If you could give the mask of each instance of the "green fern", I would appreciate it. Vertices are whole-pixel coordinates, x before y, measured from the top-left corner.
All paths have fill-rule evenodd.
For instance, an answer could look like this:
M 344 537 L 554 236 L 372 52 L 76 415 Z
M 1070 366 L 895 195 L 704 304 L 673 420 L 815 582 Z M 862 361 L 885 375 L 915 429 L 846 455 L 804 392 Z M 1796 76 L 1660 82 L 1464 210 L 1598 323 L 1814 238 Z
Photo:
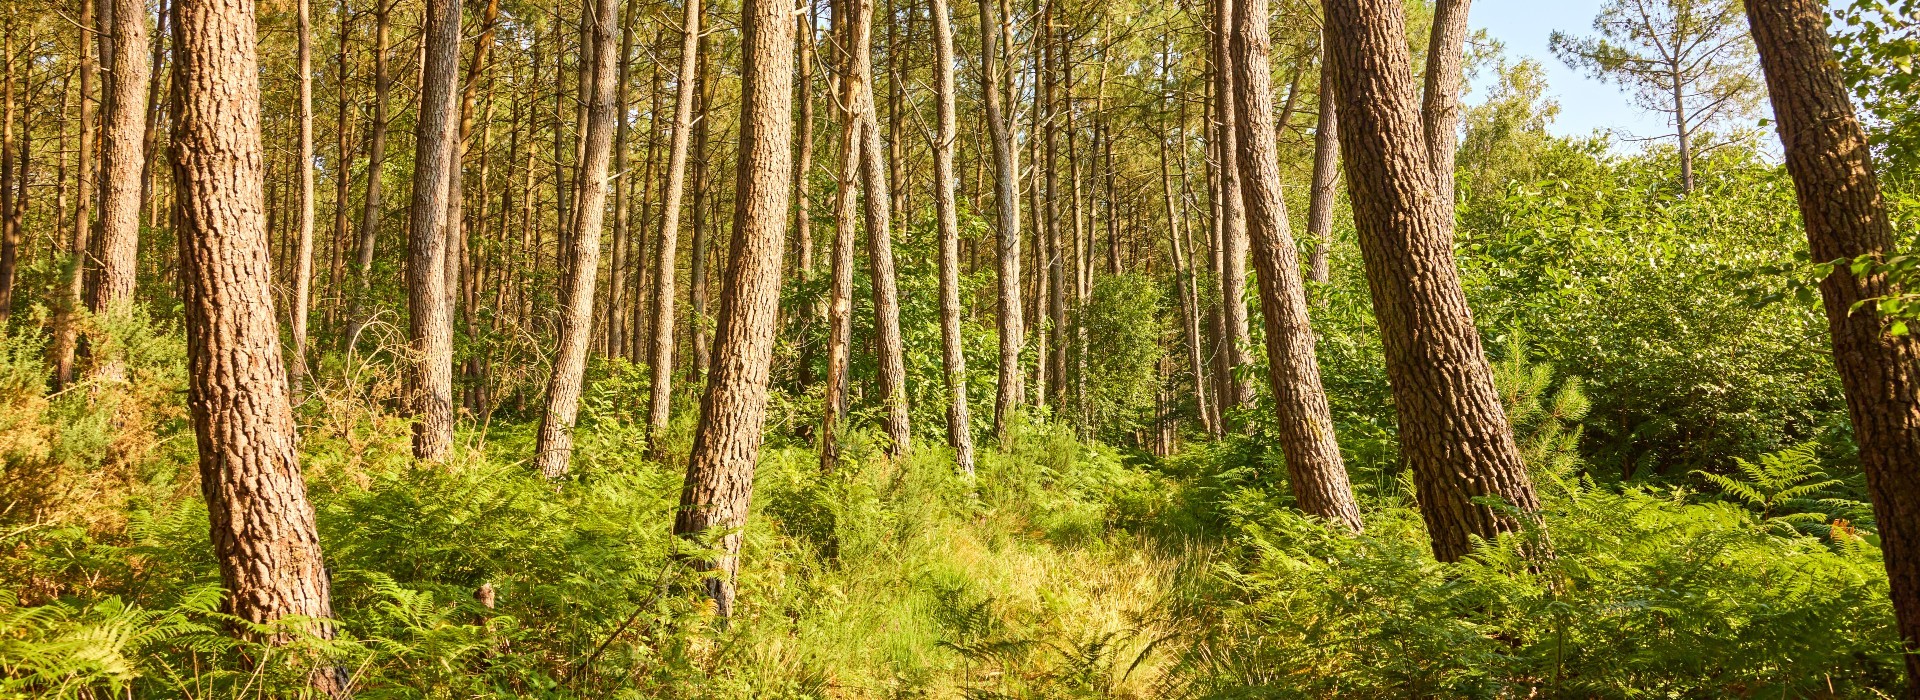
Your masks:
M 1725 496 L 1742 503 L 1757 513 L 1764 522 L 1788 530 L 1797 531 L 1824 526 L 1830 518 L 1825 508 L 1842 508 L 1859 505 L 1845 499 L 1819 498 L 1825 493 L 1841 485 L 1841 479 L 1831 478 L 1821 465 L 1813 443 L 1806 443 L 1760 456 L 1755 462 L 1735 457 L 1738 475 L 1728 475 L 1696 470 L 1696 474 L 1718 489 Z

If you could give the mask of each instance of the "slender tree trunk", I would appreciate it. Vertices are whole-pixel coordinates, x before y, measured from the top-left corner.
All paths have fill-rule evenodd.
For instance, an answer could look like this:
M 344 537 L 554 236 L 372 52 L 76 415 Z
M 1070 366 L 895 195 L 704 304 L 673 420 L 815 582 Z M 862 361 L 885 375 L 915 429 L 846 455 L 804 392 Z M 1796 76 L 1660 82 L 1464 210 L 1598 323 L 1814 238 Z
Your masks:
M 693 237 L 690 245 L 689 292 L 690 339 L 692 359 L 691 378 L 697 380 L 706 377 L 710 367 L 709 256 L 713 243 L 712 231 L 713 223 L 708 215 L 711 190 L 709 159 L 710 121 L 708 117 L 712 104 L 714 78 L 711 72 L 707 38 L 703 35 L 700 41 L 695 120 L 691 158 L 692 176 L 691 222 Z
M 297 397 L 303 394 L 308 369 L 307 362 L 308 329 L 313 269 L 313 250 L 315 203 L 315 190 L 312 91 L 312 26 L 309 0 L 297 0 L 297 38 L 299 134 L 297 148 L 299 156 L 296 167 L 300 184 L 299 202 L 297 212 L 298 250 L 295 256 L 293 306 L 290 321 L 293 358 L 289 364 L 289 381 L 292 394 Z
M 816 3 L 812 0 L 800 0 L 803 7 L 798 18 L 796 99 L 799 105 L 798 124 L 798 157 L 794 165 L 793 182 L 794 217 L 793 224 L 797 258 L 794 264 L 802 281 L 811 282 L 813 278 L 814 243 L 811 226 L 810 172 L 813 166 L 814 144 L 814 103 L 812 89 L 812 67 Z M 804 393 L 814 382 L 813 368 L 814 344 L 804 339 L 796 369 L 798 388 Z M 816 301 L 809 302 L 799 321 L 799 337 L 810 338 L 812 325 L 824 314 L 824 305 Z
M 337 83 L 336 90 L 337 97 L 335 159 L 333 166 L 334 193 L 333 210 L 334 215 L 328 289 L 330 298 L 326 306 L 326 327 L 332 332 L 338 332 L 340 328 L 337 323 L 344 295 L 345 251 L 349 233 L 349 192 L 351 180 L 351 168 L 354 155 L 351 151 L 349 107 L 352 103 L 347 96 L 348 62 L 348 50 L 351 34 L 349 27 L 350 14 L 345 0 L 340 0 L 337 6 L 338 18 L 338 52 L 336 56 Z
M 296 451 L 296 436 L 271 295 L 269 249 L 261 211 L 262 159 L 254 13 L 251 1 L 180 0 L 175 31 L 174 175 L 184 282 L 192 422 L 197 436 L 202 488 L 210 512 L 211 534 L 225 592 L 224 611 L 250 623 L 269 623 L 291 615 L 311 619 L 306 631 L 326 639 L 332 636 L 329 582 Z M 312 680 L 326 694 L 340 696 L 346 693 L 344 672 L 316 672 Z
M 56 326 L 52 349 L 54 369 L 54 389 L 58 391 L 72 383 L 79 336 L 78 312 L 86 303 L 86 271 L 89 267 L 93 203 L 99 192 L 95 177 L 96 150 L 94 124 L 97 103 L 93 87 L 98 70 L 94 50 L 97 26 L 94 0 L 78 0 L 80 7 L 79 63 L 78 70 L 79 110 L 76 205 L 72 225 L 71 269 L 66 280 L 68 289 Z
M 1308 279 L 1319 284 L 1330 282 L 1330 251 L 1335 203 L 1339 177 L 1339 146 L 1336 85 L 1331 67 L 1332 61 L 1322 55 L 1318 117 L 1314 140 L 1315 150 L 1308 219 L 1308 236 L 1310 243 Z
M 1839 72 L 1827 28 L 1826 5 L 1812 0 L 1750 0 L 1747 12 L 1809 241 L 1813 259 L 1838 262 L 1820 284 L 1838 367 L 1879 531 L 1898 628 L 1907 650 L 1908 697 L 1920 697 L 1920 556 L 1914 549 L 1920 538 L 1920 432 L 1920 344 L 1912 334 L 1893 336 L 1873 301 L 1897 292 L 1890 278 L 1878 270 L 1856 275 L 1848 261 L 1865 258 L 1878 262 L 1895 251 L 1894 237 L 1866 138 Z
M 1179 297 L 1182 305 L 1183 325 L 1188 353 L 1189 370 L 1193 378 L 1195 405 L 1204 429 L 1213 434 L 1212 414 L 1209 404 L 1202 348 L 1204 343 L 1199 324 L 1199 302 L 1191 259 L 1183 243 L 1182 226 L 1185 216 L 1177 202 L 1168 167 L 1169 155 L 1166 136 L 1162 135 L 1160 142 L 1160 167 L 1168 224 L 1170 247 L 1172 252 Z
M 1003 19 L 996 13 L 996 0 L 977 0 L 981 22 L 981 63 L 985 84 L 982 89 L 983 107 L 992 144 L 994 167 L 997 240 L 999 365 L 994 420 L 996 437 L 1004 443 L 1009 437 L 1012 416 L 1024 402 L 1024 372 L 1019 358 L 1024 339 L 1021 279 L 1021 242 L 1018 183 L 1019 172 L 1013 134 L 1002 108 L 1002 100 L 1010 89 L 1007 72 L 997 60 Z
M 849 43 L 844 39 L 848 34 L 849 17 L 842 3 L 836 3 L 832 18 L 839 62 L 836 99 L 840 108 L 839 158 L 834 201 L 835 233 L 831 253 L 829 289 L 827 295 L 828 336 L 826 381 L 821 428 L 818 445 L 822 473 L 832 473 L 839 461 L 838 432 L 846 411 L 851 338 L 852 283 L 857 210 L 856 194 L 861 159 L 857 105 L 858 95 Z
M 1436 0 L 1428 50 L 1422 107 L 1423 132 L 1436 175 L 1436 194 L 1450 217 L 1454 204 L 1454 169 L 1460 119 L 1464 45 L 1469 28 L 1468 19 L 1471 0 Z
M 375 0 L 374 101 L 368 141 L 367 181 L 359 225 L 356 267 L 356 289 L 349 304 L 347 329 L 340 339 L 343 349 L 351 349 L 369 319 L 370 311 L 365 307 L 370 303 L 372 266 L 383 207 L 383 170 L 385 162 L 385 143 L 388 130 L 388 99 L 393 83 L 389 62 L 391 43 L 390 0 Z
M 905 380 L 904 354 L 900 326 L 896 276 L 890 236 L 891 207 L 887 167 L 881 160 L 886 148 L 881 139 L 873 90 L 871 23 L 874 0 L 854 0 L 851 28 L 852 40 L 851 72 L 847 79 L 854 83 L 854 102 L 858 136 L 863 200 L 871 271 L 876 349 L 881 402 L 886 409 L 885 425 L 890 442 L 885 451 L 896 458 L 911 451 L 911 432 Z
M 628 315 L 624 312 L 628 299 L 627 289 L 630 235 L 630 190 L 634 176 L 628 172 L 629 158 L 631 87 L 631 58 L 634 39 L 634 17 L 640 2 L 627 2 L 621 20 L 621 37 L 617 65 L 615 107 L 616 130 L 612 147 L 613 157 L 612 171 L 617 179 L 612 182 L 614 200 L 608 299 L 605 317 L 606 324 L 602 353 L 609 357 L 619 357 L 625 354 Z
M 595 0 L 590 41 L 595 45 L 590 75 L 581 78 L 592 86 L 582 166 L 578 181 L 579 209 L 572 219 L 574 230 L 568 238 L 571 244 L 569 270 L 556 356 L 547 389 L 547 399 L 536 447 L 536 463 L 544 477 L 556 478 L 567 474 L 572 448 L 572 429 L 576 418 L 592 330 L 593 303 L 609 181 L 609 167 L 615 126 L 617 57 L 613 53 L 616 0 Z
M 102 34 L 103 48 L 112 69 L 106 87 L 108 97 L 104 124 L 102 202 L 99 242 L 100 278 L 93 296 L 94 314 L 122 313 L 132 305 L 137 276 L 141 201 L 141 182 L 145 161 L 144 144 L 148 83 L 148 30 L 144 3 L 137 0 L 109 0 L 111 16 L 106 18 L 108 34 Z M 114 382 L 125 380 L 124 358 L 100 355 L 94 359 L 93 376 Z
M 1438 559 L 1452 562 L 1471 552 L 1471 539 L 1520 530 L 1540 505 L 1508 425 L 1453 260 L 1452 220 L 1433 195 L 1435 172 L 1422 146 L 1417 96 L 1412 81 L 1402 6 L 1395 0 L 1326 0 L 1327 38 L 1337 77 L 1342 148 L 1367 275 L 1381 332 L 1396 411 L 1403 457 L 1414 474 L 1418 499 Z M 1494 497 L 1519 510 L 1522 515 L 1476 501 Z
M 1214 35 L 1215 76 L 1215 113 L 1217 117 L 1215 153 L 1219 163 L 1219 187 L 1222 211 L 1221 228 L 1221 320 L 1223 325 L 1220 406 L 1245 408 L 1251 405 L 1254 396 L 1250 381 L 1240 370 L 1251 362 L 1248 356 L 1251 338 L 1245 298 L 1249 241 L 1239 164 L 1239 144 L 1235 128 L 1237 113 L 1234 96 L 1241 90 L 1226 34 L 1216 31 Z M 1236 6 L 1236 0 L 1215 0 L 1215 18 L 1231 18 Z M 1217 20 L 1217 27 L 1226 28 L 1227 20 Z
M 694 106 L 701 17 L 700 0 L 683 0 L 684 6 L 682 53 L 677 78 L 677 97 L 665 192 L 663 196 L 661 235 L 656 242 L 655 277 L 652 329 L 650 409 L 647 427 L 650 448 L 656 459 L 660 458 L 659 443 L 669 422 L 672 397 L 672 374 L 674 346 L 676 253 Z
M 151 36 L 149 43 L 148 87 L 147 96 L 148 112 L 145 119 L 143 145 L 144 157 L 140 200 L 145 208 L 148 228 L 161 229 L 158 204 L 160 199 L 154 191 L 153 182 L 160 165 L 157 161 L 161 147 L 159 135 L 160 118 L 167 109 L 162 91 L 164 82 L 165 38 L 169 32 L 168 24 L 171 13 L 168 0 L 161 0 L 157 14 L 157 29 Z
M 1339 448 L 1315 353 L 1315 336 L 1309 320 L 1306 297 L 1282 192 L 1277 138 L 1273 118 L 1268 0 L 1239 0 L 1231 21 L 1230 41 L 1240 90 L 1236 93 L 1238 158 L 1264 319 L 1269 383 L 1276 411 L 1276 424 L 1297 507 L 1312 515 L 1359 532 L 1362 523 Z
M 753 474 L 763 437 L 769 369 L 776 330 L 791 176 L 792 3 L 786 0 L 745 0 L 742 11 L 742 75 L 740 132 L 733 233 L 716 330 L 712 376 L 707 386 L 673 533 L 697 540 L 717 534 L 719 556 L 697 563 L 698 568 L 719 573 L 706 581 L 718 614 L 724 618 L 732 614 L 742 526 L 748 513 Z
M 10 317 L 13 300 L 20 232 L 15 213 L 25 198 L 14 193 L 25 189 L 16 185 L 16 177 L 24 181 L 24 168 L 16 174 L 14 157 L 15 151 L 16 81 L 15 34 L 18 30 L 17 10 L 9 8 L 5 19 L 4 38 L 0 40 L 0 52 L 4 53 L 4 76 L 0 76 L 0 329 L 4 329 Z
M 427 0 L 423 40 L 422 89 L 415 131 L 415 149 L 408 266 L 409 336 L 416 362 L 410 379 L 414 418 L 414 454 L 422 460 L 446 460 L 453 444 L 452 345 L 452 312 L 447 284 L 448 228 L 460 224 L 448 219 L 451 183 L 460 166 L 454 159 L 459 138 L 454 91 L 457 87 L 461 31 L 461 0 Z
M 1684 84 L 1679 76 L 1682 71 L 1678 66 L 1672 69 L 1675 76 L 1673 88 L 1673 110 L 1677 136 L 1679 157 L 1682 175 L 1683 189 L 1685 193 L 1691 194 L 1695 189 L 1694 156 L 1691 140 L 1692 136 L 1692 126 L 1685 101 Z
M 947 0 L 931 0 L 935 55 L 934 75 L 937 104 L 937 132 L 934 156 L 935 200 L 939 229 L 939 252 L 943 367 L 950 401 L 947 414 L 949 443 L 955 450 L 957 466 L 970 479 L 974 473 L 974 460 L 966 379 L 966 366 L 961 337 L 961 307 L 959 287 L 959 235 L 953 159 L 957 135 L 953 36 Z

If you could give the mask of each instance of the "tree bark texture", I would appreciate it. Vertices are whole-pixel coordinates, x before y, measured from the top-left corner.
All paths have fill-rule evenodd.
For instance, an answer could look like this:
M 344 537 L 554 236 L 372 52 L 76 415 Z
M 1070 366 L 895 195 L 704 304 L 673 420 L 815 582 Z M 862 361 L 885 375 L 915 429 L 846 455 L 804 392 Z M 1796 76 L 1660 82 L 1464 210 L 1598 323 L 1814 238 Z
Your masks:
M 458 224 L 447 220 L 452 174 L 458 167 L 453 158 L 457 133 L 454 92 L 457 88 L 461 13 L 461 0 L 428 0 L 426 5 L 420 106 L 415 129 L 415 149 L 408 266 L 409 336 L 415 365 L 409 378 L 412 409 L 415 418 L 413 447 L 416 458 L 435 461 L 445 459 L 453 446 L 452 319 L 445 269 L 448 252 L 446 227 Z
M 848 79 L 855 84 L 855 113 L 858 129 L 861 180 L 871 274 L 879 391 L 885 411 L 885 428 L 890 441 L 886 453 L 897 457 L 910 451 L 911 432 L 905 379 L 904 352 L 900 325 L 896 275 L 891 242 L 891 197 L 888 187 L 888 169 L 882 160 L 886 147 L 881 138 L 873 89 L 871 22 L 874 0 L 849 0 L 854 4 L 851 27 L 853 69 Z
M 1330 62 L 1325 54 L 1325 41 L 1323 37 L 1318 116 L 1314 140 L 1315 149 L 1308 218 L 1308 236 L 1310 244 L 1308 279 L 1324 285 L 1330 281 L 1330 253 L 1335 205 L 1339 180 L 1339 145 L 1336 85 Z
M 613 29 L 616 19 L 616 0 L 595 0 L 591 39 L 598 47 L 592 54 L 591 91 L 582 167 L 577 184 L 579 210 L 572 218 L 574 229 L 568 239 L 571 244 L 569 270 L 558 336 L 558 348 L 547 388 L 547 398 L 536 447 L 536 463 L 543 475 L 553 479 L 567 473 L 572 449 L 572 429 L 576 418 L 592 330 L 594 294 L 596 290 L 601 238 L 609 186 L 609 170 L 616 115 L 616 84 L 617 59 L 614 49 Z
M 137 0 L 108 0 L 111 6 L 105 54 L 112 69 L 105 86 L 108 96 L 103 132 L 102 204 L 98 251 L 100 269 L 91 309 L 95 314 L 107 314 L 132 304 L 137 275 L 142 179 L 145 162 L 145 132 L 149 67 L 147 56 L 149 40 L 145 4 Z M 125 380 L 124 358 L 96 356 L 92 374 L 97 378 L 113 381 Z
M 1401 5 L 1395 0 L 1326 0 L 1327 39 L 1336 74 L 1341 144 L 1367 276 L 1381 332 L 1398 421 L 1402 453 L 1415 478 L 1418 501 L 1438 560 L 1454 561 L 1471 552 L 1473 537 L 1487 538 L 1523 529 L 1527 517 L 1473 502 L 1475 498 L 1496 497 L 1524 514 L 1539 510 L 1539 502 L 1515 444 L 1462 289 L 1453 257 L 1452 217 L 1438 206 L 1435 173 L 1425 151 Z
M 748 514 L 753 474 L 762 444 L 770 364 L 776 332 L 787 219 L 789 214 L 794 26 L 791 3 L 784 0 L 745 0 L 742 11 L 742 73 L 740 130 L 733 232 L 717 322 L 711 376 L 706 389 L 673 533 L 694 539 L 718 533 L 718 556 L 695 563 L 699 569 L 715 572 L 707 587 L 721 617 L 732 615 L 741 528 Z
M 1430 35 L 1422 107 L 1422 123 L 1425 139 L 1435 172 L 1437 196 L 1451 217 L 1454 201 L 1454 169 L 1460 119 L 1464 45 L 1469 29 L 1468 20 L 1471 0 L 1436 0 Z
M 342 348 L 351 349 L 361 331 L 369 320 L 366 306 L 370 300 L 372 267 L 383 208 L 383 172 L 385 161 L 385 142 L 389 127 L 388 100 L 392 87 L 389 55 L 391 46 L 391 5 L 389 0 L 375 0 L 374 100 L 371 123 L 369 127 L 367 181 L 358 230 L 357 256 L 355 269 L 356 287 L 349 305 L 347 331 L 341 336 Z
M 684 0 L 683 35 L 679 70 L 676 78 L 677 92 L 666 185 L 663 195 L 661 232 L 656 244 L 655 275 L 650 362 L 651 378 L 649 416 L 647 427 L 650 448 L 659 459 L 658 444 L 670 421 L 676 310 L 676 257 L 693 113 L 701 18 L 700 0 Z
M 254 9 L 251 0 L 180 0 L 175 28 L 174 170 L 188 347 L 191 413 L 197 440 L 203 493 L 208 503 L 212 539 L 227 595 L 222 608 L 248 622 L 269 623 L 291 615 L 314 619 L 308 631 L 322 637 L 332 636 L 329 582 L 296 453 L 296 436 L 272 299 L 269 247 L 262 207 L 262 155 Z M 323 691 L 341 692 L 344 677 L 322 672 L 314 677 Z
M 1228 28 L 1237 0 L 1213 0 L 1216 23 L 1213 38 L 1216 132 L 1215 152 L 1218 163 L 1218 196 L 1221 208 L 1220 231 L 1220 316 L 1223 327 L 1216 367 L 1220 375 L 1219 405 L 1224 415 L 1226 409 L 1249 406 L 1253 397 L 1250 381 L 1242 378 L 1240 369 L 1249 363 L 1248 353 L 1251 337 L 1245 297 L 1249 243 L 1238 160 L 1239 148 L 1236 130 L 1237 110 L 1234 97 L 1241 89 L 1235 76 L 1234 57 L 1229 49 Z
M 1006 67 L 997 61 L 1002 20 L 996 12 L 995 0 L 978 0 L 981 23 L 981 65 L 986 84 L 983 89 L 983 106 L 991 141 L 994 166 L 997 243 L 999 365 L 995 409 L 995 431 L 997 438 L 1004 442 L 1007 438 L 1012 416 L 1024 402 L 1024 373 L 1019 357 L 1024 341 L 1021 277 L 1021 243 L 1018 183 L 1019 172 L 1013 134 L 1001 105 L 1007 89 Z
M 950 402 L 947 411 L 948 442 L 955 452 L 957 468 L 970 478 L 975 470 L 966 378 L 966 366 L 961 335 L 961 304 L 959 286 L 959 231 L 953 160 L 957 136 L 953 36 L 947 0 L 930 0 L 935 44 L 935 86 L 937 105 L 937 129 L 934 157 L 935 200 L 939 231 L 939 273 L 943 370 Z
M 1238 160 L 1259 287 L 1268 362 L 1267 375 L 1277 414 L 1276 424 L 1297 506 L 1303 511 L 1358 532 L 1363 526 L 1338 445 L 1315 353 L 1316 340 L 1309 319 L 1306 297 L 1282 192 L 1271 85 L 1271 59 L 1268 0 L 1238 0 L 1231 24 L 1231 47 L 1240 90 L 1236 91 Z
M 1876 271 L 1855 275 L 1847 262 L 1863 256 L 1877 259 L 1895 251 L 1893 232 L 1874 169 L 1869 145 L 1843 84 L 1827 30 L 1826 4 L 1810 0 L 1747 0 L 1747 11 L 1807 234 L 1813 259 L 1840 262 L 1820 284 L 1836 359 L 1880 535 L 1898 627 L 1907 648 L 1908 697 L 1920 696 L 1920 565 L 1920 401 L 1920 344 L 1913 335 L 1892 336 L 1872 300 L 1894 292 L 1890 279 Z

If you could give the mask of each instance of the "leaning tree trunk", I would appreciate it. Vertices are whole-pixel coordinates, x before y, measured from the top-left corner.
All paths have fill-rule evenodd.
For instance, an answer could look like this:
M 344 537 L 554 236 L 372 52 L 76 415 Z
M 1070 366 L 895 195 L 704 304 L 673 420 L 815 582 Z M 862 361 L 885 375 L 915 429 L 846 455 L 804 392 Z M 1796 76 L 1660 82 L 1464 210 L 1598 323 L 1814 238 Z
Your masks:
M 706 580 L 719 616 L 731 616 L 742 526 L 748 513 L 753 475 L 762 442 L 770 364 L 777 327 L 785 228 L 790 197 L 792 53 L 794 26 L 791 3 L 778 0 L 744 0 L 742 12 L 742 70 L 740 131 L 733 233 L 717 319 L 713 360 L 673 533 L 695 540 L 718 535 L 718 555 L 695 563 L 698 568 L 719 574 Z
M 94 0 L 80 0 L 79 28 L 77 80 L 79 95 L 79 114 L 75 209 L 71 232 L 72 269 L 66 279 L 67 291 L 57 312 L 52 349 L 55 391 L 68 386 L 72 382 L 79 337 L 78 311 L 86 304 L 86 271 L 91 241 L 92 207 L 97 194 L 95 166 L 96 154 L 94 123 L 97 103 L 93 87 L 98 71 L 95 58 L 93 39 L 97 31 Z M 64 203 L 56 210 L 64 212 Z
M 1855 274 L 1848 262 L 1862 258 L 1878 261 L 1895 250 L 1893 233 L 1873 167 L 1870 149 L 1838 70 L 1826 27 L 1826 4 L 1811 0 L 1750 0 L 1746 4 L 1754 37 L 1814 260 L 1839 262 L 1820 284 L 1833 347 L 1879 531 L 1898 628 L 1908 651 L 1905 658 L 1909 682 L 1907 697 L 1920 697 L 1920 692 L 1920 570 L 1920 388 L 1920 343 L 1911 335 L 1893 336 L 1872 301 L 1896 292 L 1893 282 L 1881 271 Z
M 949 444 L 954 448 L 958 468 L 970 478 L 975 470 L 966 381 L 966 366 L 961 337 L 961 305 L 959 289 L 959 237 L 953 159 L 957 136 L 953 36 L 946 0 L 931 0 L 933 30 L 935 41 L 935 80 L 938 128 L 934 157 L 935 199 L 939 229 L 939 272 L 943 370 L 950 402 L 947 411 Z
M 107 33 L 102 35 L 108 65 L 112 67 L 107 85 L 107 107 L 103 127 L 102 201 L 98 253 L 100 271 L 90 310 L 99 315 L 121 312 L 132 305 L 137 275 L 142 179 L 145 160 L 145 125 L 147 114 L 148 33 L 145 4 L 139 0 L 110 0 Z M 113 381 L 125 380 L 124 358 L 103 354 L 112 348 L 105 348 L 94 358 L 93 377 Z
M 446 227 L 456 224 L 447 220 L 451 173 L 459 166 L 452 160 L 457 133 L 454 93 L 457 85 L 462 0 L 428 0 L 425 11 L 422 87 L 416 133 L 408 266 L 409 310 L 409 334 L 415 365 L 409 378 L 412 409 L 415 417 L 413 447 L 416 458 L 439 461 L 447 457 L 453 445 L 452 319 L 445 267 L 448 253 Z
M 886 165 L 881 162 L 886 148 L 880 137 L 873 87 L 871 25 L 874 0 L 851 0 L 854 4 L 850 30 L 852 38 L 850 81 L 854 84 L 855 123 L 857 128 L 863 199 L 871 276 L 880 398 L 886 410 L 885 426 L 890 442 L 885 452 L 896 457 L 910 452 L 910 429 L 896 275 L 891 245 L 891 202 Z
M 1450 216 L 1454 200 L 1454 170 L 1460 118 L 1464 46 L 1467 35 L 1470 0 L 1438 0 L 1435 5 L 1429 44 L 1422 107 L 1422 127 L 1436 178 L 1436 196 Z
M 1242 89 L 1236 92 L 1238 159 L 1263 312 L 1269 383 L 1276 409 L 1277 427 L 1297 507 L 1306 512 L 1358 532 L 1363 525 L 1336 439 L 1315 353 L 1315 336 L 1309 320 L 1306 296 L 1282 194 L 1271 85 L 1271 56 L 1267 0 L 1239 0 L 1229 31 L 1235 74 Z
M 594 293 L 596 289 L 602 227 L 608 192 L 612 140 L 614 135 L 617 58 L 614 49 L 613 29 L 616 19 L 616 0 L 595 0 L 592 39 L 597 48 L 592 53 L 591 91 L 583 165 L 577 183 L 579 209 L 571 219 L 574 229 L 568 239 L 571 245 L 568 281 L 560 320 L 558 349 L 547 389 L 547 398 L 536 446 L 536 463 L 544 477 L 555 478 L 567 474 L 572 448 L 572 429 L 576 418 L 592 330 Z
M 331 638 L 329 583 L 297 456 L 295 430 L 272 298 L 269 246 L 262 209 L 260 110 L 253 3 L 248 0 L 179 0 L 175 30 L 173 157 L 188 350 L 191 413 L 198 446 L 202 489 L 209 507 L 211 534 L 225 592 L 224 611 L 250 623 L 269 623 L 291 616 L 307 618 L 306 632 Z M 325 672 L 313 676 L 322 691 L 344 694 L 344 674 Z M 268 641 L 286 641 L 290 635 L 276 635 Z
M 677 79 L 677 95 L 666 187 L 663 197 L 661 234 L 656 242 L 655 280 L 650 361 L 651 381 L 647 432 L 650 450 L 656 459 L 660 458 L 659 445 L 670 419 L 675 328 L 676 258 L 694 103 L 701 16 L 700 0 L 684 0 L 682 51 Z
M 996 61 L 1002 21 L 996 13 L 996 0 L 978 0 L 982 40 L 983 107 L 992 144 L 994 167 L 997 240 L 999 366 L 995 408 L 995 435 L 1003 442 L 1008 439 L 1012 416 L 1024 402 L 1024 375 L 1019 358 L 1024 341 L 1021 277 L 1017 150 L 1002 106 L 1007 80 L 1003 67 Z
M 1471 552 L 1473 538 L 1521 530 L 1540 505 L 1514 441 L 1460 283 L 1453 256 L 1452 218 L 1435 195 L 1436 175 L 1425 152 L 1401 4 L 1396 0 L 1325 0 L 1327 41 L 1337 80 L 1342 147 L 1361 248 L 1383 342 L 1398 421 L 1403 457 L 1414 475 L 1419 503 L 1438 559 L 1452 562 Z M 1521 512 L 1475 502 L 1489 497 L 1503 501 Z
M 1318 118 L 1315 133 L 1315 157 L 1313 166 L 1308 221 L 1308 236 L 1312 246 L 1309 256 L 1308 280 L 1325 285 L 1330 281 L 1330 251 L 1335 203 L 1339 177 L 1339 149 L 1336 87 L 1330 61 L 1324 53 L 1325 41 L 1323 37 Z

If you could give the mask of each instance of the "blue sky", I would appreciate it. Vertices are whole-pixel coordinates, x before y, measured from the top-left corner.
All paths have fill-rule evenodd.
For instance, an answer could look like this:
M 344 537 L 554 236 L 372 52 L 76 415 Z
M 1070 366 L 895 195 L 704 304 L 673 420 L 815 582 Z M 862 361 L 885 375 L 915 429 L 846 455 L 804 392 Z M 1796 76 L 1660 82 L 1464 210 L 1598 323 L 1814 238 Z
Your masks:
M 1469 17 L 1472 28 L 1486 30 L 1489 36 L 1505 43 L 1507 55 L 1513 59 L 1532 57 L 1544 66 L 1550 92 L 1562 108 L 1552 131 L 1564 135 L 1586 135 L 1596 130 L 1617 130 L 1623 138 L 1662 135 L 1669 127 L 1664 116 L 1638 109 L 1617 85 L 1596 80 L 1563 64 L 1549 49 L 1549 37 L 1555 29 L 1579 35 L 1592 34 L 1591 22 L 1604 0 L 1474 0 Z M 1474 93 L 1467 98 L 1470 103 L 1480 102 L 1493 79 L 1488 70 L 1474 81 Z

